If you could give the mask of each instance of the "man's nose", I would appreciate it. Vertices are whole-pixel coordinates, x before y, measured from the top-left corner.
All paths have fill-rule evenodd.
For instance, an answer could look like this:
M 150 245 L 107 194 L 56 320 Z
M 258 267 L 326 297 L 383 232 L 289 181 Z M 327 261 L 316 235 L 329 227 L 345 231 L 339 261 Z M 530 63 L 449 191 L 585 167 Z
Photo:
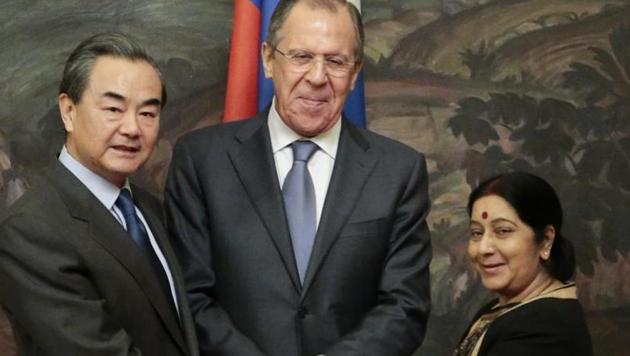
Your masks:
M 125 112 L 123 116 L 121 124 L 119 130 L 123 135 L 132 136 L 138 136 L 140 129 L 139 131 L 138 119 L 134 111 L 128 110 L 130 111 Z
M 305 77 L 310 84 L 315 85 L 322 85 L 326 83 L 328 79 L 326 65 L 324 59 L 320 58 L 314 58 L 312 65 L 306 73 Z

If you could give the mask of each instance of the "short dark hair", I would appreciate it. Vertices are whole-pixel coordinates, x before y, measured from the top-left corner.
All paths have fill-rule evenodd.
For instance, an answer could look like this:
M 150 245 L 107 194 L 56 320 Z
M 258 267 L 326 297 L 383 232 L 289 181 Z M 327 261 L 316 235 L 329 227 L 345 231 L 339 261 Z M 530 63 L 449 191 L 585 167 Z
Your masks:
M 467 209 L 470 217 L 473 205 L 478 199 L 487 196 L 494 195 L 502 198 L 510 204 L 518 214 L 519 218 L 534 230 L 536 242 L 540 243 L 544 240 L 544 229 L 550 225 L 554 227 L 556 234 L 551 250 L 551 256 L 547 267 L 551 275 L 562 282 L 568 281 L 575 274 L 575 255 L 572 243 L 562 235 L 561 230 L 563 219 L 563 214 L 560 201 L 555 191 L 551 185 L 540 177 L 524 172 L 511 172 L 492 177 L 484 181 L 470 194 Z
M 90 75 L 95 62 L 99 57 L 106 56 L 127 59 L 131 61 L 144 61 L 150 64 L 157 72 L 161 79 L 161 73 L 155 61 L 135 39 L 126 34 L 115 32 L 106 32 L 97 34 L 81 42 L 73 51 L 68 58 L 65 65 L 62 78 L 59 89 L 59 93 L 66 93 L 74 103 L 79 103 L 83 93 L 87 87 Z M 166 89 L 162 81 L 162 94 L 161 103 L 162 107 L 166 104 L 167 96 Z
M 304 2 L 312 8 L 326 10 L 336 14 L 339 6 L 347 9 L 352 21 L 355 32 L 355 44 L 354 53 L 356 63 L 362 63 L 364 56 L 364 31 L 360 12 L 353 4 L 346 0 L 280 0 L 273 13 L 271 18 L 266 41 L 272 48 L 276 47 L 281 39 L 279 33 L 293 7 L 300 2 Z

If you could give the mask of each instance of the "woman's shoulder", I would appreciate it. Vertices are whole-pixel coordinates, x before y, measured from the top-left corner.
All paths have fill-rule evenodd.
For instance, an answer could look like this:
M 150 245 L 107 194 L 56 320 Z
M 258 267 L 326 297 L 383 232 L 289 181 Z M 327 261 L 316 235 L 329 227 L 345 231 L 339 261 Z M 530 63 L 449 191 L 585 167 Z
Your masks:
M 577 321 L 584 322 L 584 312 L 578 300 L 574 299 L 542 298 L 518 307 L 506 313 L 495 320 L 495 323 L 502 324 L 512 324 L 516 321 L 524 322 L 530 324 L 543 323 L 542 328 L 548 324 L 573 324 Z
M 506 313 L 497 318 L 489 327 L 484 339 L 485 348 L 490 349 L 496 348 L 524 350 L 531 352 L 540 350 L 544 353 L 538 355 L 554 354 L 579 355 L 592 355 L 592 348 L 583 310 L 578 300 L 572 299 L 544 298 L 524 304 Z M 549 351 L 554 350 L 559 353 L 547 353 L 543 350 Z

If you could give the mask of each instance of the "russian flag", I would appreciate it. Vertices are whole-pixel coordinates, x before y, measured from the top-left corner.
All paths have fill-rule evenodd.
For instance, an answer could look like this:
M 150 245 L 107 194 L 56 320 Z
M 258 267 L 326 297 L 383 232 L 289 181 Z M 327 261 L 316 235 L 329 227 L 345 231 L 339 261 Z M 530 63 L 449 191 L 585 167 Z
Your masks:
M 234 16 L 231 42 L 224 116 L 224 121 L 233 121 L 247 118 L 253 116 L 270 104 L 274 94 L 272 81 L 265 78 L 260 54 L 262 42 L 266 40 L 268 28 L 271 16 L 279 0 L 235 0 Z M 344 109 L 345 116 L 356 125 L 362 127 L 366 127 L 366 121 L 363 72 L 360 72 L 354 89 L 348 96 Z M 360 0 L 350 0 L 354 5 L 361 9 Z

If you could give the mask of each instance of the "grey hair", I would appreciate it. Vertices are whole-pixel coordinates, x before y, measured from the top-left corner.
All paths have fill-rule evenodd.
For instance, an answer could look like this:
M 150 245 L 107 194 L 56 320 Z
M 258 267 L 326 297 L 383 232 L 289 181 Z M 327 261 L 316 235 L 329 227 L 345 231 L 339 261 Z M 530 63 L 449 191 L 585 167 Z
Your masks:
M 106 56 L 127 59 L 131 61 L 144 61 L 151 65 L 157 72 L 161 80 L 161 73 L 155 61 L 135 39 L 126 34 L 114 32 L 106 32 L 97 34 L 81 42 L 74 50 L 67 59 L 59 89 L 59 93 L 66 93 L 74 103 L 79 103 L 88 83 L 92 68 L 99 57 Z M 162 94 L 161 103 L 162 107 L 166 104 L 167 96 L 165 87 L 162 81 Z
M 317 9 L 322 9 L 335 14 L 340 6 L 347 9 L 352 21 L 355 32 L 355 43 L 354 54 L 356 63 L 362 63 L 364 56 L 364 31 L 360 12 L 353 4 L 346 0 L 280 0 L 271 18 L 266 43 L 273 48 L 276 48 L 281 39 L 279 33 L 287 18 L 290 12 L 297 3 L 304 2 L 312 8 Z

